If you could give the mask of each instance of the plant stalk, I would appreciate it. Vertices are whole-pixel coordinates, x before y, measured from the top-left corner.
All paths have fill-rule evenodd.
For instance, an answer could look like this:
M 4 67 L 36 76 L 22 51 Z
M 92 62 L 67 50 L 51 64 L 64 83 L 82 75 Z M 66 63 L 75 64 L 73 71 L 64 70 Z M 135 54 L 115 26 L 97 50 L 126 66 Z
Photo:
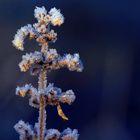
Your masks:
M 43 67 L 42 69 L 39 76 L 39 83 L 38 81 L 39 87 L 40 97 L 39 101 L 40 100 L 39 115 L 39 135 L 38 133 L 39 137 L 38 135 L 39 140 L 43 140 L 44 138 L 44 131 L 46 127 L 46 109 L 45 111 L 46 103 L 44 95 L 45 91 L 45 90 L 47 83 L 46 77 L 47 73 L 45 69 L 44 71 Z

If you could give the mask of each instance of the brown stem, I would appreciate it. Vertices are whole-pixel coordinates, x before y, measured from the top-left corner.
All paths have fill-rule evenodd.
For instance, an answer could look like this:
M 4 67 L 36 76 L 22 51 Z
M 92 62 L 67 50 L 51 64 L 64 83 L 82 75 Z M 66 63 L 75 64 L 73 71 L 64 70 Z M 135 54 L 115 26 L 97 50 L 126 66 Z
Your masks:
M 39 140 L 43 140 L 44 136 L 44 132 L 46 120 L 45 122 L 46 118 L 46 114 L 45 107 L 45 100 L 44 95 L 40 95 L 40 106 L 39 119 L 39 126 L 40 124 L 39 129 Z
M 39 83 L 38 81 L 39 87 L 40 97 L 40 101 L 39 116 L 39 134 L 38 138 L 39 140 L 43 140 L 44 138 L 44 132 L 46 125 L 45 127 L 46 121 L 46 112 L 45 108 L 46 104 L 44 95 L 46 86 L 47 85 L 46 74 L 46 70 L 42 69 L 39 76 Z

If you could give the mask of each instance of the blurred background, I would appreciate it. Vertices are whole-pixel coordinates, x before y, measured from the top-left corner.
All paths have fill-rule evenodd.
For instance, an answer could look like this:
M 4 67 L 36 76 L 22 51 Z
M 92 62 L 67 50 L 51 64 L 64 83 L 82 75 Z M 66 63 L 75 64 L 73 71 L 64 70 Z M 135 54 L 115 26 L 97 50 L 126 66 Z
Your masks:
M 85 68 L 83 73 L 70 72 L 66 69 L 62 69 L 57 71 L 53 71 L 48 74 L 49 82 L 54 82 L 56 86 L 61 87 L 64 91 L 68 89 L 73 89 L 77 95 L 77 99 L 72 106 L 64 105 L 62 108 L 71 121 L 65 122 L 57 115 L 56 107 L 47 107 L 47 128 L 55 128 L 62 130 L 68 127 L 79 129 L 80 136 L 79 140 L 140 140 L 140 7 L 140 1 L 117 0 L 113 1 L 109 0 L 87 0 L 85 1 L 77 0 L 13 0 L 0 0 L 0 66 L 0 140 L 19 140 L 18 135 L 12 127 L 21 119 L 32 124 L 34 124 L 38 119 L 38 110 L 31 108 L 28 104 L 28 98 L 21 98 L 15 95 L 15 89 L 17 85 L 21 86 L 27 83 L 32 83 L 35 87 L 39 78 L 30 76 L 29 72 L 25 73 L 21 73 L 17 64 L 21 61 L 21 57 L 25 52 L 21 52 L 12 47 L 11 42 L 17 30 L 22 26 L 36 22 L 33 15 L 35 6 L 45 6 L 48 10 L 52 7 L 60 8 L 65 17 L 65 24 L 60 27 L 55 28 L 58 34 L 58 41 L 50 46 L 57 48 L 60 54 L 67 53 L 72 53 L 79 52 Z M 38 50 L 37 44 L 33 41 L 26 41 L 25 48 L 26 52 L 33 52 L 34 50 Z

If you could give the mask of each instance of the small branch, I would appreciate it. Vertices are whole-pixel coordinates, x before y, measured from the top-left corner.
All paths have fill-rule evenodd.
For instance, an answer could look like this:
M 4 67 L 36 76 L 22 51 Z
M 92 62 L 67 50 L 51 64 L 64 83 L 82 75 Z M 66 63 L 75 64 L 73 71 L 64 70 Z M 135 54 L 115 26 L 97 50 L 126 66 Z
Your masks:
M 39 118 L 39 140 L 43 140 L 44 136 L 44 133 L 46 121 L 46 116 L 45 103 L 45 99 L 44 95 L 40 95 L 40 105 Z
M 39 76 L 39 83 L 38 81 L 39 87 L 40 96 L 40 100 L 39 115 L 39 134 L 38 138 L 39 140 L 43 140 L 44 138 L 44 132 L 46 125 L 45 127 L 46 123 L 46 112 L 45 108 L 46 104 L 44 94 L 47 83 L 46 76 L 47 75 L 46 72 L 47 74 L 46 70 L 44 70 L 42 69 Z

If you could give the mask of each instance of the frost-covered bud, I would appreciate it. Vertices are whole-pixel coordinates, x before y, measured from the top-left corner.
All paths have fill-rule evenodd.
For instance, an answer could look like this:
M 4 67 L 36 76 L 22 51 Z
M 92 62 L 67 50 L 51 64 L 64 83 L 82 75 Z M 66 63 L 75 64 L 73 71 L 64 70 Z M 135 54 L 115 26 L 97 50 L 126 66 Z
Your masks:
M 22 56 L 22 60 L 19 64 L 19 66 L 22 72 L 26 72 L 32 65 L 40 63 L 43 59 L 42 54 L 41 52 L 34 51 L 36 52 L 28 54 Z
M 48 43 L 46 41 L 46 36 L 42 35 L 38 36 L 39 37 L 35 40 L 39 43 L 39 46 L 41 46 Z
M 69 70 L 73 71 L 76 70 L 79 72 L 81 72 L 83 70 L 83 66 L 80 60 L 79 54 L 75 54 L 72 56 L 71 54 L 71 57 L 68 53 L 68 56 L 67 54 L 65 60 L 67 63 L 67 67 L 68 65 Z
M 23 32 L 18 31 L 14 38 L 14 40 L 12 42 L 16 49 L 17 48 L 19 50 L 24 50 L 23 46 L 24 42 L 24 37 L 22 33 Z
M 83 68 L 83 65 L 80 59 L 79 54 L 73 54 L 75 55 L 68 54 L 64 55 L 63 57 L 61 56 L 59 56 L 53 60 L 51 64 L 46 66 L 47 69 L 55 69 L 53 70 L 59 69 L 63 67 L 67 67 L 70 71 L 73 71 L 82 72 Z
M 29 105 L 35 108 L 39 108 L 39 103 L 40 105 L 39 98 L 38 94 L 32 94 L 29 100 Z
M 18 95 L 22 97 L 24 97 L 28 94 L 36 94 L 37 93 L 37 89 L 35 88 L 30 84 L 26 84 L 25 86 L 21 87 L 17 87 L 16 90 L 16 95 Z
M 57 49 L 49 49 L 47 53 L 46 54 L 45 59 L 46 63 L 50 62 L 57 58 L 58 58 L 58 54 L 56 50 Z
M 57 26 L 59 26 L 64 23 L 64 16 L 59 12 L 61 11 L 55 8 L 52 8 L 49 13 L 50 14 L 50 18 L 52 25 Z
M 29 93 L 29 90 L 31 86 L 30 84 L 26 84 L 25 86 L 21 87 L 17 87 L 16 90 L 16 95 L 18 95 L 22 97 L 25 97 L 26 94 Z
M 62 92 L 60 88 L 54 87 L 54 84 L 49 84 L 47 88 L 46 89 L 46 93 L 47 103 L 51 105 L 56 105 L 57 104 L 59 100 L 59 96 Z
M 65 56 L 61 57 L 62 56 L 59 57 L 57 63 L 55 60 L 55 62 L 52 66 L 51 68 L 53 69 L 57 69 L 63 67 L 67 67 L 70 71 L 74 71 L 81 72 L 83 69 L 83 65 L 80 59 L 79 54 L 73 54 L 75 55 L 67 54 Z
M 14 127 L 17 132 L 18 132 L 20 136 L 20 140 L 22 140 L 33 139 L 34 140 L 34 136 L 35 136 L 33 130 L 32 131 L 32 126 L 27 123 L 22 122 L 24 121 L 19 121 Z
M 47 129 L 45 140 L 59 140 L 60 134 L 60 132 L 58 130 L 54 129 L 49 129 L 48 131 Z
M 33 25 L 36 30 L 38 33 L 42 33 L 43 34 L 47 32 L 47 26 L 44 24 L 40 25 L 40 23 L 36 23 Z
M 26 26 L 28 33 L 27 35 L 29 35 L 29 38 L 32 39 L 36 36 L 36 32 L 34 28 L 33 29 L 32 25 L 29 24 Z
M 62 133 L 61 138 L 63 140 L 78 140 L 79 135 L 77 130 L 75 128 L 73 131 L 69 128 L 65 129 Z
M 18 95 L 22 97 L 24 97 L 28 94 L 29 96 L 30 94 L 29 105 L 36 108 L 39 108 L 39 98 L 37 89 L 35 88 L 30 84 L 26 84 L 25 86 L 21 87 L 17 87 L 16 90 L 16 95 Z
M 71 90 L 69 90 L 63 93 L 62 94 L 59 99 L 60 101 L 60 102 L 69 104 L 69 105 L 73 103 L 75 101 L 76 97 L 73 91 Z
M 40 7 L 36 7 L 35 11 L 34 9 L 34 13 L 35 19 L 36 17 L 38 21 L 44 21 L 45 17 L 47 16 L 47 12 L 44 6 Z
M 33 65 L 30 70 L 30 74 L 33 76 L 35 76 L 40 73 L 41 69 L 41 65 L 37 64 L 35 65 Z
M 47 33 L 47 39 L 48 41 L 52 41 L 54 44 L 57 39 L 57 33 L 54 32 L 54 30 L 51 30 L 51 31 Z
M 29 35 L 29 38 L 34 38 L 35 36 L 35 31 L 33 27 L 31 27 L 33 26 L 29 24 L 26 26 L 22 27 L 18 30 L 16 35 L 15 36 L 13 41 L 12 42 L 15 47 L 16 48 L 20 50 L 24 50 L 23 44 L 24 46 L 24 39 L 27 38 L 25 37 Z
M 71 69 L 71 71 L 78 70 L 76 71 L 81 72 L 83 70 L 83 66 L 81 62 L 79 54 L 76 54 L 72 55 L 68 54 L 64 57 L 64 61 L 66 61 L 66 64 L 70 71 Z

